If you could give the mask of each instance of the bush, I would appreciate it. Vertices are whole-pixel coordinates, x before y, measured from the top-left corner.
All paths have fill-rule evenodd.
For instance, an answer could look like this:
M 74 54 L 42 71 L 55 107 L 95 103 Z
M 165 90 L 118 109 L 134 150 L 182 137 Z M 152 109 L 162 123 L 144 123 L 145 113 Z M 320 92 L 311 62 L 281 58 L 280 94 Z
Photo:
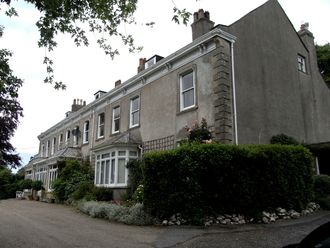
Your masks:
M 27 189 L 31 189 L 32 187 L 32 180 L 30 179 L 25 179 L 21 181 L 19 185 L 21 190 Z
M 321 207 L 321 208 L 325 209 L 330 210 L 330 176 L 326 175 L 314 175 L 314 181 L 315 179 L 314 186 L 315 197 L 314 201 L 318 203 Z
M 73 194 L 72 196 L 74 200 L 79 200 L 83 198 L 88 194 L 91 194 L 94 187 L 94 184 L 89 182 L 84 182 L 84 183 L 78 186 L 76 190 Z
M 31 185 L 32 189 L 38 191 L 44 189 L 43 184 L 44 183 L 40 180 L 36 180 L 34 181 L 33 181 Z
M 179 212 L 186 219 L 190 218 L 196 223 L 201 223 L 205 217 L 218 213 L 238 213 L 253 216 L 262 211 L 270 211 L 280 206 L 284 208 L 293 209 L 297 211 L 303 210 L 313 197 L 313 189 L 312 166 L 313 158 L 310 152 L 301 146 L 263 145 L 246 146 L 228 145 L 212 143 L 206 144 L 195 144 L 184 146 L 171 150 L 145 154 L 143 158 L 144 162 L 142 168 L 144 175 L 144 187 L 143 202 L 152 215 L 162 218 L 167 218 Z
M 115 203 L 111 203 L 90 201 L 79 201 L 78 205 L 78 209 L 87 214 L 93 217 L 100 218 L 106 218 L 112 221 L 116 221 L 124 224 L 133 225 L 149 225 L 153 223 L 153 217 L 147 212 L 145 210 L 142 204 L 138 203 L 133 206 L 129 207 L 123 206 L 119 204 Z
M 326 175 L 314 175 L 314 180 L 315 180 L 314 184 L 314 188 L 315 196 L 320 197 L 325 197 L 330 196 L 330 176 Z
M 280 134 L 272 136 L 270 140 L 270 144 L 274 144 L 289 145 L 299 145 L 299 142 L 297 140 L 290 136 L 288 136 L 284 134 Z
M 113 192 L 111 188 L 103 187 L 94 187 L 92 190 L 92 194 L 96 199 L 98 201 L 111 201 L 113 198 Z
M 89 161 L 85 160 L 82 164 L 77 160 L 68 159 L 66 162 L 66 166 L 63 165 L 63 162 L 60 163 L 59 172 L 59 177 L 53 181 L 52 186 L 53 191 L 53 195 L 57 200 L 61 201 L 66 200 L 70 198 L 80 197 L 79 194 L 83 193 L 79 191 L 75 197 L 74 195 L 75 191 L 79 188 L 80 185 L 87 183 L 93 184 L 94 180 L 94 171 L 89 168 Z

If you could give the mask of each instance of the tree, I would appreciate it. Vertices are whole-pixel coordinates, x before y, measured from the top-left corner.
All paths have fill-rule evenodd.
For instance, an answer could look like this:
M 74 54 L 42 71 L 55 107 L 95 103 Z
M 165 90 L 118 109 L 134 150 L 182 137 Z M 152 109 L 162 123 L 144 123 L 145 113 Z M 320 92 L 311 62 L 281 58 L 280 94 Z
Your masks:
M 120 38 L 125 45 L 127 45 L 130 52 L 141 51 L 143 47 L 136 47 L 132 35 L 126 34 L 125 24 L 136 24 L 134 18 L 134 14 L 137 8 L 138 0 L 82 0 L 78 1 L 58 0 L 23 0 L 34 5 L 42 15 L 36 24 L 40 33 L 40 38 L 37 45 L 49 52 L 53 51 L 57 44 L 54 37 L 59 33 L 69 33 L 78 47 L 82 45 L 89 46 L 89 41 L 86 35 L 88 31 L 101 34 L 97 41 L 101 49 L 112 58 L 120 53 L 116 48 L 112 47 L 105 35 L 106 33 L 111 38 L 116 37 Z M 54 89 L 65 89 L 66 85 L 61 82 L 54 81 L 53 61 L 46 55 L 43 62 L 46 66 L 47 73 L 48 75 L 44 81 L 46 83 L 54 83 Z M 187 12 L 185 9 L 181 10 L 174 5 L 174 12 L 173 21 L 179 24 L 181 19 L 184 24 L 187 25 L 191 13 Z M 5 13 L 8 16 L 18 16 L 17 12 L 11 5 L 12 0 L 0 0 L 0 4 L 3 3 L 7 5 L 7 9 Z M 146 25 L 150 26 L 154 25 L 154 22 L 146 23 Z M 123 28 L 123 32 L 119 31 Z
M 316 50 L 318 63 L 318 67 L 320 72 L 328 86 L 330 89 L 330 43 L 326 43 L 324 46 L 316 44 Z
M 18 97 L 18 90 L 22 85 L 24 81 L 14 76 L 8 62 L 10 60 L 7 58 L 12 56 L 12 53 L 6 49 L 0 49 L 0 165 L 13 168 L 18 168 L 21 164 L 21 159 L 19 155 L 15 153 L 15 148 L 11 145 L 10 140 L 13 136 L 16 130 L 19 123 L 19 117 L 23 117 L 23 109 L 17 99 Z M 4 27 L 0 25 L 0 39 L 2 36 Z

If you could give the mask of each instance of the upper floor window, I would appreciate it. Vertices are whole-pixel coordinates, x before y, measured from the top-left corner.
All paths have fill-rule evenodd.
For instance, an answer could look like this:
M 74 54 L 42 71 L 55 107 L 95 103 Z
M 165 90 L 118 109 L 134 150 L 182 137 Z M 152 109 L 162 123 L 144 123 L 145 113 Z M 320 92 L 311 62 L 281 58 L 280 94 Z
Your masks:
M 46 148 L 45 157 L 48 157 L 49 153 L 50 143 L 49 139 L 46 144 Z
M 104 113 L 100 113 L 102 114 L 99 114 L 98 119 L 98 133 L 97 138 L 103 137 L 104 135 L 104 123 L 105 119 L 104 117 Z
M 68 130 L 66 131 L 65 144 L 68 145 L 69 144 L 70 136 L 70 130 Z
M 181 108 L 180 109 L 182 110 L 195 106 L 195 88 L 194 71 L 191 71 L 180 76 L 180 104 Z
M 113 116 L 112 131 L 114 133 L 119 132 L 120 120 L 120 106 L 116 106 L 118 107 L 113 108 Z
M 76 146 L 78 145 L 78 140 L 80 133 L 79 127 L 78 125 L 72 130 L 73 138 L 73 145 Z
M 64 134 L 60 134 L 58 138 L 58 150 L 62 149 L 63 135 Z
M 45 153 L 45 145 L 46 144 L 42 143 L 41 147 L 41 151 L 40 154 L 41 152 L 41 157 L 44 157 L 45 156 L 44 151 Z
M 306 74 L 306 67 L 305 58 L 302 56 L 298 55 L 298 67 L 299 71 L 305 72 Z
M 130 125 L 131 127 L 135 126 L 139 124 L 139 105 L 140 101 L 138 100 L 141 98 L 137 97 L 131 100 L 131 109 L 130 113 L 131 111 Z
M 83 143 L 87 143 L 89 139 L 89 122 L 88 120 L 84 122 L 84 132 L 83 139 Z
M 53 137 L 52 141 L 51 154 L 52 156 L 55 152 L 56 138 L 57 137 Z

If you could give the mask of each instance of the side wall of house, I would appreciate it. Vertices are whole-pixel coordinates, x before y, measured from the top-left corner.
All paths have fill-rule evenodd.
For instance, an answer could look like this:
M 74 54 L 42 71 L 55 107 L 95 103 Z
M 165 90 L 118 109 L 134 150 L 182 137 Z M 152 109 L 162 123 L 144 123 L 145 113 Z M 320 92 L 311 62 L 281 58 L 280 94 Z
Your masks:
M 329 105 L 330 94 L 321 78 L 314 76 L 317 72 L 315 66 L 309 66 L 316 61 L 309 61 L 315 59 L 296 33 L 291 23 L 276 0 L 272 0 L 251 12 L 235 23 L 222 29 L 238 37 L 234 46 L 235 70 L 237 101 L 238 135 L 238 143 L 254 144 L 269 143 L 270 138 L 274 135 L 282 133 L 292 136 L 299 141 L 314 143 L 329 140 L 330 135 L 329 122 Z M 305 57 L 307 69 L 306 73 L 298 70 L 298 56 Z

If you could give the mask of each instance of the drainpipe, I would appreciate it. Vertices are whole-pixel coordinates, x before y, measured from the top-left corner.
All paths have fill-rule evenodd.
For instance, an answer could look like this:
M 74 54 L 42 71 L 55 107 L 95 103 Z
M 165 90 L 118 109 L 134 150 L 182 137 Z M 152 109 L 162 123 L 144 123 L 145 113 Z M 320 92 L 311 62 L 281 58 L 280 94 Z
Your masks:
M 233 114 L 234 120 L 234 125 L 235 135 L 234 140 L 235 138 L 235 144 L 238 144 L 238 140 L 237 125 L 237 119 L 236 102 L 236 93 L 235 78 L 234 61 L 234 41 L 232 41 L 231 44 L 231 56 L 232 72 L 233 90 L 233 106 L 234 116 Z

